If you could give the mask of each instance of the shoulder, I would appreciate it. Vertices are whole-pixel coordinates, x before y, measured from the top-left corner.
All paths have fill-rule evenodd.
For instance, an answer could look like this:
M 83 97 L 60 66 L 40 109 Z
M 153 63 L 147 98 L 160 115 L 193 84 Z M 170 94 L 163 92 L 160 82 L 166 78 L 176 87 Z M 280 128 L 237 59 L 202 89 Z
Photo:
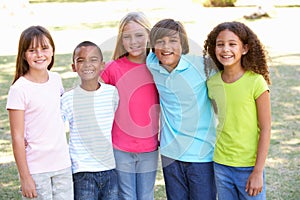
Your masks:
M 214 75 L 213 75 L 207 80 L 207 84 L 212 84 L 217 82 L 221 80 L 221 71 L 216 72 Z
M 250 81 L 256 83 L 261 83 L 266 82 L 262 75 L 260 74 L 258 74 L 252 71 L 247 71 L 245 74 L 246 78 Z
M 48 71 L 49 76 L 52 77 L 56 78 L 61 79 L 61 78 L 58 72 Z
M 67 99 L 71 97 L 73 97 L 74 92 L 74 88 L 72 89 L 71 89 L 63 93 L 61 97 L 63 99 Z
M 117 90 L 116 86 L 109 84 L 107 84 L 102 82 L 100 83 L 102 88 L 104 89 L 111 90 Z
M 159 65 L 159 62 L 155 54 L 156 53 L 150 52 L 147 57 L 146 60 L 146 65 L 151 68 L 157 65 L 158 63 Z

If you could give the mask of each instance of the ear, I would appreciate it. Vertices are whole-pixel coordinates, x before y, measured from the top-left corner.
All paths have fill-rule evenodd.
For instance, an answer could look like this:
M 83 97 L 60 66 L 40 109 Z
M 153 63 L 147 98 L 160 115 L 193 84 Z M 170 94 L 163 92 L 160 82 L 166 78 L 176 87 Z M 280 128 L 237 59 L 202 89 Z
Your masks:
M 74 63 L 72 63 L 72 66 L 71 64 L 73 72 L 76 72 L 76 68 Z
M 243 50 L 242 55 L 246 55 L 249 49 L 248 46 L 248 44 L 246 44 L 243 46 Z
M 100 65 L 100 71 L 104 70 L 105 64 L 105 62 L 103 60 Z

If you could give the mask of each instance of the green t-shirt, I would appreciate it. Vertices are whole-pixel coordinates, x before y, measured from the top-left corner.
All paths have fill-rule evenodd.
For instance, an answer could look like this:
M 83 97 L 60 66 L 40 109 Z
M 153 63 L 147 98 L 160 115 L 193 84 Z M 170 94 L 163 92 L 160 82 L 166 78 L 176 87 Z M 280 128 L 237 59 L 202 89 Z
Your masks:
M 207 81 L 209 98 L 215 101 L 218 112 L 218 120 L 216 144 L 214 154 L 214 161 L 221 164 L 237 167 L 246 167 L 255 165 L 258 141 L 260 131 L 258 125 L 258 121 L 256 105 L 256 99 L 264 92 L 269 89 L 267 84 L 263 77 L 260 75 L 250 71 L 246 71 L 242 77 L 233 83 L 226 83 L 222 80 L 221 75 L 222 71 L 217 73 Z

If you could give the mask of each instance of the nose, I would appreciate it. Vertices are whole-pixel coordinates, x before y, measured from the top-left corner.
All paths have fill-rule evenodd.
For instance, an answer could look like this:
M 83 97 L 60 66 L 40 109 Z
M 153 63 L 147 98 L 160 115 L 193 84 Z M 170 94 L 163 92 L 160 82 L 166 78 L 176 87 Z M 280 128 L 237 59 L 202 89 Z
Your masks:
M 42 50 L 40 49 L 36 49 L 36 55 L 39 57 L 43 55 L 42 52 Z
M 224 45 L 223 51 L 226 52 L 230 51 L 229 50 L 229 45 Z

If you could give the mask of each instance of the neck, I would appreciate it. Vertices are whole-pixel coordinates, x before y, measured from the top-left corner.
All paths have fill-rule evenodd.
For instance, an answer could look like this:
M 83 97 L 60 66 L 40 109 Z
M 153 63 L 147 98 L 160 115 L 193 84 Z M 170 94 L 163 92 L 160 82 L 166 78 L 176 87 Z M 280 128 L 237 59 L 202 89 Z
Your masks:
M 228 83 L 232 83 L 238 80 L 242 77 L 245 72 L 245 71 L 246 70 L 241 67 L 237 68 L 226 69 L 226 67 L 222 73 L 222 78 L 224 82 Z
M 24 76 L 26 79 L 32 82 L 39 83 L 43 83 L 47 82 L 49 78 L 48 71 L 46 70 L 41 71 L 39 70 L 40 71 L 33 70 L 29 70 Z
M 97 80 L 97 82 L 93 81 L 91 82 L 82 82 L 80 86 L 81 88 L 87 91 L 95 91 L 99 89 L 101 85 L 100 84 Z
M 142 55 L 138 56 L 134 57 L 136 56 L 132 56 L 128 55 L 127 58 L 129 61 L 140 64 L 144 64 L 146 60 L 146 55 Z

